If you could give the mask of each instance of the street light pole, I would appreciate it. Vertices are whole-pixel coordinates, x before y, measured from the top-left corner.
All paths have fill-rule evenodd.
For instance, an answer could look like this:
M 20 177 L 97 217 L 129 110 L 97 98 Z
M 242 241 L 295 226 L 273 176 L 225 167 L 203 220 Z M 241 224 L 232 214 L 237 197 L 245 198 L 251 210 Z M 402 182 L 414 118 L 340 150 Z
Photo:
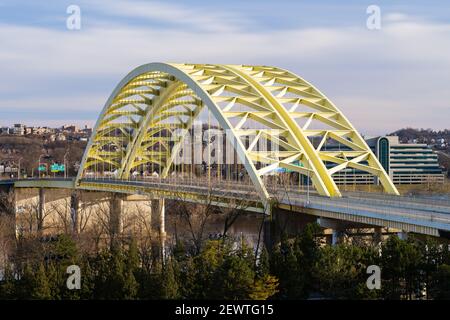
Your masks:
M 18 161 L 18 176 L 17 174 L 18 179 L 20 179 L 21 171 L 21 164 L 20 166 L 21 161 L 23 158 L 24 157 L 20 157 Z
M 16 158 L 14 157 L 10 157 L 12 158 L 5 158 L 10 161 L 9 162 L 11 167 L 11 176 L 9 177 L 13 178 L 14 176 L 14 172 L 13 170 L 16 165 L 18 166 L 18 171 L 17 178 L 20 178 L 20 171 L 21 167 L 20 164 L 23 157 L 19 157 L 17 164 L 16 162 Z
M 64 177 L 66 180 L 67 176 L 67 172 L 66 159 L 66 158 L 68 154 L 69 150 L 68 148 L 65 153 L 63 158 L 64 168 Z
M 38 165 L 37 171 L 39 180 L 41 177 L 39 169 L 40 167 L 41 161 L 41 157 L 46 155 L 47 154 L 42 154 L 39 156 Z

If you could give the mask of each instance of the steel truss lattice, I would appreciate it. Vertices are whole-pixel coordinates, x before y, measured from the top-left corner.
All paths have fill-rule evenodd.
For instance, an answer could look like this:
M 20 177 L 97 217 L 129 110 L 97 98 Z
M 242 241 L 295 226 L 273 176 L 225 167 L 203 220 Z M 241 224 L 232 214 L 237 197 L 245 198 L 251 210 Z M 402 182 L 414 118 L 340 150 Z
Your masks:
M 342 195 L 331 175 L 348 168 L 368 172 L 379 179 L 385 191 L 391 194 L 398 194 L 397 190 L 376 157 L 361 136 L 338 108 L 315 87 L 295 74 L 279 68 L 266 66 L 152 63 L 138 67 L 128 74 L 117 86 L 106 103 L 98 119 L 81 164 L 77 178 L 77 183 L 82 179 L 86 170 L 105 165 L 118 171 L 119 178 L 127 179 L 132 169 L 140 165 L 152 162 L 164 167 L 163 176 L 167 176 L 175 156 L 183 142 L 182 135 L 173 145 L 168 144 L 171 137 L 160 133 L 177 129 L 190 129 L 203 108 L 208 108 L 223 129 L 231 133 L 236 150 L 263 202 L 271 198 L 261 177 L 277 168 L 285 168 L 310 177 L 318 193 L 325 196 L 334 197 Z M 279 152 L 273 154 L 267 151 L 256 150 L 255 146 L 262 137 L 279 146 Z M 346 147 L 342 150 L 329 150 L 324 147 L 330 140 Z M 253 141 L 245 144 L 244 137 L 253 136 Z M 253 123 L 251 128 L 245 126 L 247 120 Z M 317 143 L 312 143 L 313 136 Z

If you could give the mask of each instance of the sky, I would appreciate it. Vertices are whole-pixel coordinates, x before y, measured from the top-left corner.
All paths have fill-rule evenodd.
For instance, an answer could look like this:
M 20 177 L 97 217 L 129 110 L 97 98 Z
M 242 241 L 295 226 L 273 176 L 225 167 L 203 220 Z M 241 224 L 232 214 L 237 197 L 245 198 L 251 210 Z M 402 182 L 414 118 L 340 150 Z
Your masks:
M 377 1 L 300 1 L 257 1 L 227 0 L 218 1 L 70 0 L 28 0 L 0 0 L 0 125 L 24 124 L 59 126 L 64 124 L 93 125 L 105 102 L 117 83 L 130 71 L 140 65 L 152 62 L 177 62 L 273 65 L 288 69 L 312 83 L 335 103 L 360 132 L 366 135 L 386 134 L 403 127 L 442 129 L 450 127 L 450 1 Z M 66 23 L 70 16 L 66 9 L 71 5 L 77 5 L 81 11 L 81 29 L 68 30 Z M 367 8 L 371 5 L 379 6 L 381 14 L 380 29 L 371 30 L 367 26 Z

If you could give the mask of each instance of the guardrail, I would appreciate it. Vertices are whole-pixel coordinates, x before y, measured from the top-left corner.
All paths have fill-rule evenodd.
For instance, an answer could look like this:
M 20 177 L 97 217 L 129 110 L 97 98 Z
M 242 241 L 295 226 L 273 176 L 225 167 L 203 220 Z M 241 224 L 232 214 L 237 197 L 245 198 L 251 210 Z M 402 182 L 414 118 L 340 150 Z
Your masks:
M 318 195 L 312 190 L 284 187 L 275 191 L 275 197 L 283 204 L 300 206 L 328 211 L 376 218 L 439 228 L 450 231 L 450 200 L 427 197 L 393 196 L 385 194 L 360 192 L 345 192 L 342 198 L 329 198 Z M 81 182 L 92 183 L 98 183 L 108 185 L 123 185 L 163 190 L 167 192 L 194 193 L 205 195 L 209 193 L 219 197 L 232 197 L 254 201 L 258 201 L 258 195 L 253 185 L 240 183 L 236 181 L 232 181 L 216 179 L 185 179 L 178 177 L 172 177 L 164 178 L 154 177 L 143 179 L 134 179 L 124 180 L 105 178 L 92 178 L 82 179 Z M 65 182 L 73 181 L 73 178 L 30 178 L 32 179 L 8 180 L 12 182 L 39 181 L 48 182 Z
M 436 205 L 449 206 L 450 208 L 450 195 L 436 195 L 432 196 L 422 195 L 401 195 L 397 196 L 383 193 L 369 192 L 348 191 L 343 193 L 343 195 L 351 197 L 352 196 L 363 198 L 376 198 L 396 200 L 403 199 L 400 201 L 406 200 L 409 202 L 427 203 L 431 203 Z
M 450 214 L 439 212 L 431 212 L 419 209 L 407 208 L 403 208 L 395 206 L 389 206 L 388 204 L 381 206 L 377 203 L 372 203 L 369 201 L 362 203 L 351 198 L 329 198 L 318 196 L 310 196 L 309 199 L 306 195 L 303 194 L 296 196 L 291 195 L 289 200 L 285 198 L 279 199 L 284 203 L 291 205 L 298 205 L 303 207 L 330 211 L 354 215 L 363 215 L 381 219 L 398 221 L 402 222 L 409 221 L 409 223 L 438 227 L 444 230 L 450 230 Z
M 215 196 L 231 197 L 233 196 L 252 201 L 260 201 L 256 190 L 246 188 L 241 186 L 221 185 L 208 186 L 202 185 L 180 184 L 176 185 L 176 190 L 174 190 L 175 185 L 171 184 L 169 180 L 151 181 L 132 181 L 114 180 L 82 179 L 80 184 L 87 183 L 93 183 L 109 185 L 114 184 L 132 186 L 169 191 L 176 193 L 178 192 L 195 193 L 206 195 L 211 194 Z

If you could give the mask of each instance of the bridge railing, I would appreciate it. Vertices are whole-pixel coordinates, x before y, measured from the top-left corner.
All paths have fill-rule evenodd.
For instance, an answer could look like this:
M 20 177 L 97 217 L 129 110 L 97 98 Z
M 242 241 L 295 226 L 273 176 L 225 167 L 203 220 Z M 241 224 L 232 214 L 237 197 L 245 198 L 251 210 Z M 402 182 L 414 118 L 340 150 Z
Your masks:
M 90 182 L 113 185 L 114 184 L 118 184 L 131 186 L 144 187 L 157 190 L 164 190 L 171 191 L 175 193 L 179 192 L 180 194 L 184 192 L 187 193 L 211 194 L 216 196 L 220 195 L 226 197 L 236 196 L 242 199 L 246 198 L 251 201 L 258 201 L 259 197 L 254 187 L 253 186 L 239 185 L 240 184 L 234 185 L 229 183 L 214 181 L 204 181 L 204 183 L 199 183 L 199 181 L 192 183 L 187 180 L 182 181 L 178 179 L 177 180 L 169 178 L 159 179 L 160 178 L 150 179 L 132 179 L 128 180 L 114 179 L 89 179 L 85 178 L 80 181 L 83 182 Z
M 339 212 L 352 215 L 365 216 L 376 216 L 380 218 L 384 217 L 387 221 L 395 217 L 400 221 L 407 219 L 419 221 L 425 221 L 431 223 L 441 223 L 446 229 L 450 229 L 450 214 L 447 213 L 449 208 L 447 207 L 440 211 L 440 207 L 434 210 L 426 210 L 426 206 L 418 207 L 412 207 L 407 204 L 399 201 L 394 205 L 393 201 L 386 201 L 383 203 L 379 201 L 372 201 L 369 199 L 361 199 L 364 201 L 358 201 L 357 199 L 345 197 L 341 198 L 330 198 L 314 195 L 307 196 L 305 193 L 291 194 L 289 196 L 285 194 L 280 194 L 280 202 L 291 205 L 333 212 Z
M 348 191 L 343 193 L 344 195 L 349 197 L 366 198 L 381 199 L 386 200 L 401 201 L 416 202 L 421 204 L 426 203 L 431 205 L 435 205 L 446 206 L 450 207 L 450 194 L 446 195 L 418 195 L 412 194 L 396 196 L 383 193 L 371 192 Z
M 361 192 L 346 192 L 342 198 L 329 198 L 318 195 L 313 189 L 307 190 L 308 186 L 301 188 L 294 186 L 279 186 L 273 185 L 275 198 L 281 203 L 299 206 L 319 208 L 351 214 L 357 214 L 363 212 L 375 214 L 379 216 L 396 216 L 400 219 L 405 218 L 450 224 L 450 201 L 428 197 L 392 196 L 381 194 Z M 185 179 L 178 177 L 169 177 L 165 178 L 155 177 L 140 178 L 124 180 L 104 176 L 93 179 L 85 179 L 81 181 L 94 182 L 101 182 L 107 184 L 119 184 L 143 186 L 159 189 L 174 190 L 181 192 L 196 192 L 204 194 L 210 193 L 230 197 L 248 198 L 253 201 L 258 199 L 257 193 L 252 184 L 248 184 L 244 181 L 221 180 L 214 177 L 206 178 Z M 56 178 L 46 179 L 33 178 L 27 180 L 46 180 L 69 181 L 73 179 Z
M 426 198 L 420 199 L 406 196 L 402 197 L 389 197 L 383 198 L 382 195 L 373 197 L 366 193 L 362 193 L 358 196 L 353 195 L 351 196 L 345 195 L 341 198 L 331 199 L 338 201 L 344 201 L 341 199 L 348 199 L 352 202 L 377 207 L 377 206 L 393 208 L 400 208 L 404 210 L 412 209 L 427 212 L 433 212 L 445 214 L 450 214 L 450 203 L 446 202 L 436 201 L 431 198 Z M 303 192 L 290 192 L 289 195 L 294 198 L 297 196 L 301 196 L 306 197 L 307 195 Z

